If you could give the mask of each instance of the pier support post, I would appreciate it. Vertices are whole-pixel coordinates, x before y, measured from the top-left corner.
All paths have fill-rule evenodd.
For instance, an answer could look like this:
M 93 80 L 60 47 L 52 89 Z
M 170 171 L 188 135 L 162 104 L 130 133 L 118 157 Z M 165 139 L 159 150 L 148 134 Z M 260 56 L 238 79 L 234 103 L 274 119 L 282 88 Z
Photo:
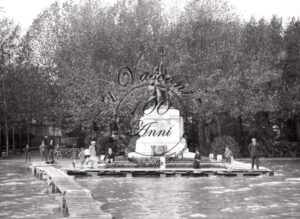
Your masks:
M 92 178 L 98 177 L 98 172 L 91 172 L 90 175 Z
M 166 176 L 166 174 L 164 173 L 160 173 L 160 177 L 165 178 Z
M 132 176 L 132 173 L 130 172 L 131 173 L 126 173 L 126 177 L 129 178 L 133 177 Z

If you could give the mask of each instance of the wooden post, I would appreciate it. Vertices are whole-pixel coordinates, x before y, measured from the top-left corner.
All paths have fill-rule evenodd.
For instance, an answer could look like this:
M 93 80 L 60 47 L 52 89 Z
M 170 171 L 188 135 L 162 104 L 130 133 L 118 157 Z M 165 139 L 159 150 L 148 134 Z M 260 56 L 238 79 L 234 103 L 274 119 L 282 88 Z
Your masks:
M 165 178 L 166 176 L 166 174 L 164 173 L 160 173 L 160 177 Z
M 214 172 L 208 172 L 208 176 L 214 176 L 215 175 Z
M 90 175 L 92 178 L 98 177 L 98 173 L 96 172 L 91 172 Z

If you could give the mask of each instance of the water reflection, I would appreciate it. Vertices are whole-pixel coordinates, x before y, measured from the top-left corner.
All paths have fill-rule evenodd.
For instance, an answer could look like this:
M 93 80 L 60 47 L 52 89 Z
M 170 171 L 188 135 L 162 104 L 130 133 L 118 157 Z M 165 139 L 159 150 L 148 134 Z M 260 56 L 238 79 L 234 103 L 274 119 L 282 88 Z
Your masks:
M 81 184 L 89 188 L 95 194 L 95 198 L 104 203 L 103 209 L 110 212 L 117 218 L 261 218 L 278 217 L 278 218 L 289 217 L 300 218 L 300 161 L 294 162 L 271 161 L 273 162 L 262 162 L 264 166 L 274 169 L 276 173 L 274 177 L 265 176 L 253 177 L 236 177 L 228 178 L 224 177 L 190 178 L 183 177 L 157 178 L 120 178 L 108 177 L 96 179 L 77 179 Z

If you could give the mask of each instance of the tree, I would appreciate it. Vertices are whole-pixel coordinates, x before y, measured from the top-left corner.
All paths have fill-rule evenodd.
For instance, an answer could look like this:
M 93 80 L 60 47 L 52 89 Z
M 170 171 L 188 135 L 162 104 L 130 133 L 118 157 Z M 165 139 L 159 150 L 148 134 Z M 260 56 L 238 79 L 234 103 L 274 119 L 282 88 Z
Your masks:
M 289 118 L 294 118 L 296 123 L 297 131 L 297 136 L 298 142 L 300 139 L 300 118 L 299 120 L 300 112 L 300 101 L 299 97 L 300 89 L 300 63 L 299 65 L 300 57 L 300 38 L 299 40 L 300 32 L 300 21 L 293 19 L 292 20 L 285 31 L 284 39 L 285 45 L 285 50 L 282 55 L 283 76 L 282 78 L 283 80 L 281 104 L 281 117 L 285 119 L 285 120 Z
M 12 74 L 14 73 L 15 65 L 16 52 L 18 48 L 19 40 L 19 34 L 20 30 L 19 26 L 14 25 L 12 21 L 6 18 L 0 18 L 0 25 L 1 29 L 0 34 L 0 53 L 1 58 L 0 62 L 0 66 L 1 78 L 0 76 L 1 84 L 1 102 L 3 106 L 4 122 L 3 120 L 5 131 L 5 138 L 6 152 L 8 155 L 9 149 L 9 139 L 8 134 L 9 124 L 12 120 L 14 111 L 12 107 L 13 103 L 10 97 L 13 91 L 13 87 L 9 86 L 11 82 L 11 78 L 13 78 Z

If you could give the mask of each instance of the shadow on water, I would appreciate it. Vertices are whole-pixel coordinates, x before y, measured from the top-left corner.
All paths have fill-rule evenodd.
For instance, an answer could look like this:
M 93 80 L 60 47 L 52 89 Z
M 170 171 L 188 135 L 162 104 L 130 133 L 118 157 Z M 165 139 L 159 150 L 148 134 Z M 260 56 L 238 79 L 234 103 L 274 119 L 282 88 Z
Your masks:
M 47 190 L 47 186 L 45 181 L 40 181 L 33 177 L 30 171 L 27 171 L 25 167 L 20 163 L 19 164 L 7 163 L 6 164 L 0 163 L 0 218 L 25 218 L 32 219 L 36 218 L 55 219 L 61 217 L 55 195 L 50 195 Z
M 300 218 L 300 161 L 261 161 L 262 165 L 275 170 L 275 176 L 271 177 L 267 176 L 251 177 L 212 177 L 194 178 L 190 177 L 150 178 L 124 178 L 104 177 L 97 179 L 82 178 L 78 180 L 82 185 L 90 189 L 93 193 L 96 199 L 104 203 L 102 207 L 105 211 L 109 211 L 117 218 L 259 218 L 274 217 L 280 218 L 289 217 Z

